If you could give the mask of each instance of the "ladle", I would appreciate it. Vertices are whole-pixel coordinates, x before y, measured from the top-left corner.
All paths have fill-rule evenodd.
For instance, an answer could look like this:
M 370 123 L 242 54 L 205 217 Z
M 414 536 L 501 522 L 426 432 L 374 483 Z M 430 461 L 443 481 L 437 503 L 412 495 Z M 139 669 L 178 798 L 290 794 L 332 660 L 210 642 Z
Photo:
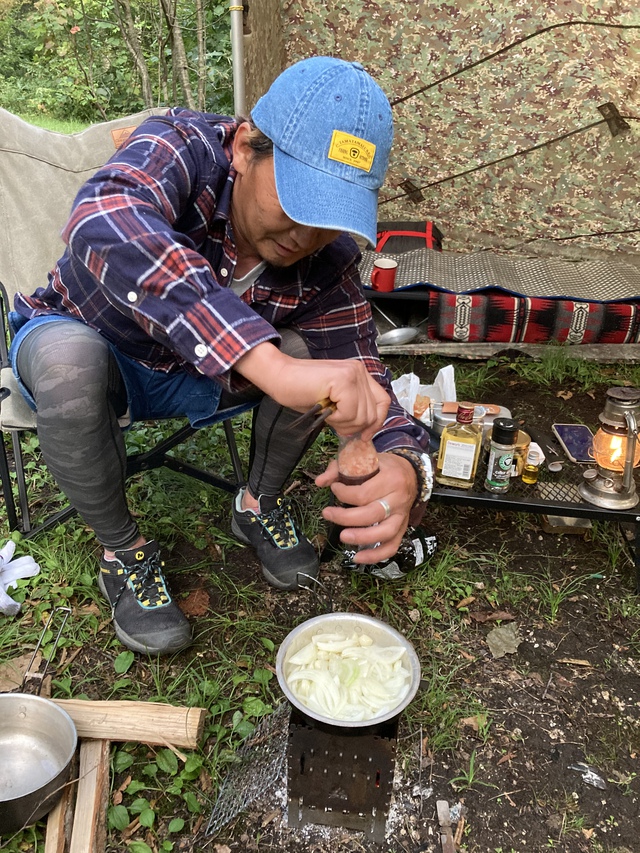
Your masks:
M 376 309 L 393 328 L 377 337 L 377 344 L 381 346 L 392 345 L 401 345 L 409 342 L 415 339 L 419 334 L 419 326 L 427 320 L 426 317 L 415 326 L 399 326 L 390 319 L 374 301 L 372 304 Z

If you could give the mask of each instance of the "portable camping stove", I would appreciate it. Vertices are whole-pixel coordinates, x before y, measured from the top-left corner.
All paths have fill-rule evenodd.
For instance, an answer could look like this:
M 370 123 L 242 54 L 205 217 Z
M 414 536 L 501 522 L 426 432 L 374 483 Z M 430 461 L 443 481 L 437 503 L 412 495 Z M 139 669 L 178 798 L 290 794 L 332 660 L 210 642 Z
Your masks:
M 370 727 L 352 728 L 329 726 L 305 717 L 293 707 L 289 725 L 288 760 L 288 826 L 301 827 L 311 823 L 348 828 L 363 832 L 374 843 L 384 843 L 386 822 L 389 811 L 393 782 L 399 717 Z

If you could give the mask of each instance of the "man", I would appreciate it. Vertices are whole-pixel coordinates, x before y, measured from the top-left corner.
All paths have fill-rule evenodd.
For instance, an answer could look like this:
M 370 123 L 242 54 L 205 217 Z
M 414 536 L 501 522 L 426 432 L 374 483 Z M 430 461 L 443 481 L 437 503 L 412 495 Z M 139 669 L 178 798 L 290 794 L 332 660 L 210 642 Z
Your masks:
M 258 406 L 254 419 L 252 463 L 247 487 L 238 492 L 232 506 L 232 529 L 239 539 L 254 546 L 266 579 L 278 589 L 295 589 L 318 576 L 318 559 L 313 547 L 296 527 L 282 487 L 315 436 L 294 425 L 298 415 L 327 397 L 336 407 L 328 422 L 340 434 L 373 437 L 380 456 L 380 473 L 359 488 L 338 484 L 335 462 L 317 480 L 351 508 L 326 507 L 323 517 L 346 528 L 341 538 L 358 552 L 357 561 L 373 563 L 395 554 L 412 511 L 417 519 L 431 488 L 426 433 L 407 418 L 390 391 L 390 377 L 377 358 L 374 323 L 357 274 L 358 250 L 348 231 L 375 242 L 377 193 L 385 175 L 392 138 L 391 112 L 386 96 L 361 66 L 325 56 L 299 62 L 282 73 L 255 107 L 250 121 L 174 109 L 144 122 L 115 156 L 81 188 L 63 234 L 68 247 L 43 289 L 17 296 L 12 364 L 28 402 L 37 409 L 40 448 L 53 476 L 103 546 L 98 586 L 111 604 L 117 638 L 134 651 L 156 654 L 178 651 L 191 641 L 191 628 L 167 589 L 157 543 L 146 539 L 129 513 L 125 496 L 125 452 L 120 423 L 185 414 L 195 427 L 215 422 L 217 408 Z

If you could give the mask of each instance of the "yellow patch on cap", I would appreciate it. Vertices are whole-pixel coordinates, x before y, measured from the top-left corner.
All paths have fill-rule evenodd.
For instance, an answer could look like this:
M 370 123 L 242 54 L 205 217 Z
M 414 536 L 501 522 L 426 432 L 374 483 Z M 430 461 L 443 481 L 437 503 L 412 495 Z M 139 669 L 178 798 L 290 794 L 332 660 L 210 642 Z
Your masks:
M 372 167 L 376 148 L 374 144 L 353 135 L 334 129 L 328 155 L 329 159 L 353 166 L 366 172 L 370 171 Z

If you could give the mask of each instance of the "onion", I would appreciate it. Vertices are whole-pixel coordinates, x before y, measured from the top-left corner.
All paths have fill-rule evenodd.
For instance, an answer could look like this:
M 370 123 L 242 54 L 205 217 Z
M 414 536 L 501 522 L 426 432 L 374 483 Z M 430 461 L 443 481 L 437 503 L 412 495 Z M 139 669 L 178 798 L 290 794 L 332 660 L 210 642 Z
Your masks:
M 403 665 L 405 650 L 402 646 L 380 646 L 366 633 L 346 635 L 340 632 L 315 634 L 309 643 L 292 655 L 285 663 L 284 674 L 287 684 L 298 701 L 313 712 L 332 719 L 350 721 L 365 721 L 386 713 L 401 703 L 409 691 L 411 674 Z

